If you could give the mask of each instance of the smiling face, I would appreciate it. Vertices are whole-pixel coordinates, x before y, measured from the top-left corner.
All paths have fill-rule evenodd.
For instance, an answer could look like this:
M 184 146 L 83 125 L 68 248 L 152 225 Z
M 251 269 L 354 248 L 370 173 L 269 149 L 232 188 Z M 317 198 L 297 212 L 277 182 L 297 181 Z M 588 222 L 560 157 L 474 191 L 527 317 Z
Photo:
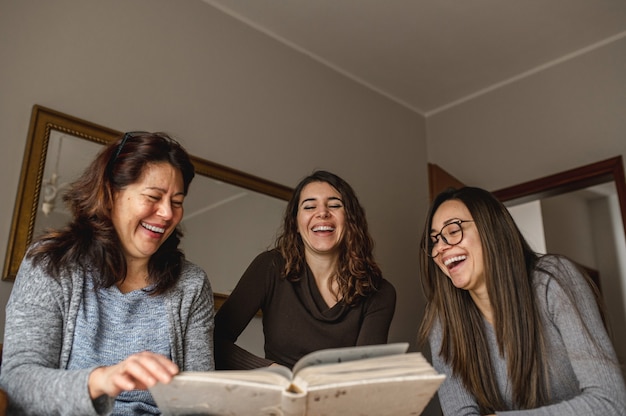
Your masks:
M 311 182 L 303 188 L 300 196 L 297 214 L 298 231 L 304 244 L 306 255 L 318 254 L 327 254 L 338 255 L 338 249 L 343 239 L 345 220 L 345 208 L 338 191 L 326 182 Z
M 114 196 L 111 212 L 111 218 L 122 245 L 127 261 L 148 260 L 172 233 L 183 217 L 183 180 L 181 172 L 168 163 L 152 163 L 145 167 L 138 181 L 117 192 Z
M 437 265 L 451 280 L 454 286 L 458 288 L 478 293 L 486 290 L 484 270 L 483 254 L 480 237 L 474 222 L 465 222 L 461 224 L 463 231 L 463 239 L 456 245 L 452 246 L 447 244 L 440 239 L 435 246 L 439 254 L 433 259 Z M 442 203 L 433 215 L 430 235 L 435 236 L 445 225 L 457 220 L 474 220 L 465 204 L 458 200 L 449 200 Z

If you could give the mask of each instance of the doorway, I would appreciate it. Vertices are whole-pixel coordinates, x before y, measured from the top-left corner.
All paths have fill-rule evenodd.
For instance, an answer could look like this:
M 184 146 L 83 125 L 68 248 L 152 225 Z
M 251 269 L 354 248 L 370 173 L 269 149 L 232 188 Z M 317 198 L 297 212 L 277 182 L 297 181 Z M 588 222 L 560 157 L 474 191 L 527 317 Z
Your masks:
M 535 219 L 515 219 L 523 233 L 530 229 L 543 228 L 545 252 L 564 254 L 587 268 L 600 287 L 607 311 L 611 337 L 621 365 L 626 364 L 626 186 L 622 157 L 619 156 L 492 192 L 512 211 L 529 208 L 539 213 Z

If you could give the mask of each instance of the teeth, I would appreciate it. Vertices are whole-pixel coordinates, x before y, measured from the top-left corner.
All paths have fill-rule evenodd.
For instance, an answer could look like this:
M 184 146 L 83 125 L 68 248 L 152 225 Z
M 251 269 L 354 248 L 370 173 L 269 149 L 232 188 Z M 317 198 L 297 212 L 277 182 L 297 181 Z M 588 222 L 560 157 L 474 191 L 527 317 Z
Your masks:
M 165 232 L 165 228 L 158 227 L 142 222 L 141 225 L 145 228 L 151 231 L 163 234 Z
M 466 259 L 466 256 L 464 255 L 460 255 L 462 256 L 457 256 L 447 259 L 444 261 L 444 265 L 447 266 L 452 263 L 455 262 L 461 261 Z
M 318 227 L 314 227 L 313 229 L 314 233 L 316 231 L 333 231 L 334 229 L 334 227 L 328 226 L 316 226 Z

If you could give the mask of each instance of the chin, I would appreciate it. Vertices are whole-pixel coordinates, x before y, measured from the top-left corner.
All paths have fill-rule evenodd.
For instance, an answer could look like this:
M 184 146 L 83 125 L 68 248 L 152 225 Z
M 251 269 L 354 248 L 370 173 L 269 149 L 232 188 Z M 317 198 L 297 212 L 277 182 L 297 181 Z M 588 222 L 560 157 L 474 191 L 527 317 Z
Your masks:
M 467 287 L 469 284 L 470 283 L 464 280 L 456 280 L 452 278 L 451 279 L 451 283 L 457 288 L 463 290 L 467 290 Z

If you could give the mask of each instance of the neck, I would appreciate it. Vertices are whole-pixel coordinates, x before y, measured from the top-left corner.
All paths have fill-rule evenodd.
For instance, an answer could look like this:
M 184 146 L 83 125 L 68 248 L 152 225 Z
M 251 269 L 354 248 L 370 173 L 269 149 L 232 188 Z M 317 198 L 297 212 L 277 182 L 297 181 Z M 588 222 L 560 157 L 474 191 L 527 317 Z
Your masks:
M 337 271 L 338 255 L 311 253 L 306 252 L 305 256 L 307 264 L 312 272 L 318 288 L 328 306 L 331 307 L 335 305 L 339 299 L 339 290 L 335 275 Z
M 337 270 L 338 257 L 336 254 L 318 253 L 305 252 L 305 257 L 307 264 L 318 282 L 322 280 L 327 281 Z
M 122 293 L 127 293 L 135 290 L 142 289 L 148 286 L 148 273 L 147 262 L 138 262 L 131 259 L 127 259 L 127 270 L 126 277 L 123 282 L 118 282 L 116 285 Z
M 493 325 L 494 322 L 493 317 L 493 311 L 486 288 L 481 289 L 483 290 L 474 290 L 470 291 L 470 295 L 481 313 L 489 323 Z

